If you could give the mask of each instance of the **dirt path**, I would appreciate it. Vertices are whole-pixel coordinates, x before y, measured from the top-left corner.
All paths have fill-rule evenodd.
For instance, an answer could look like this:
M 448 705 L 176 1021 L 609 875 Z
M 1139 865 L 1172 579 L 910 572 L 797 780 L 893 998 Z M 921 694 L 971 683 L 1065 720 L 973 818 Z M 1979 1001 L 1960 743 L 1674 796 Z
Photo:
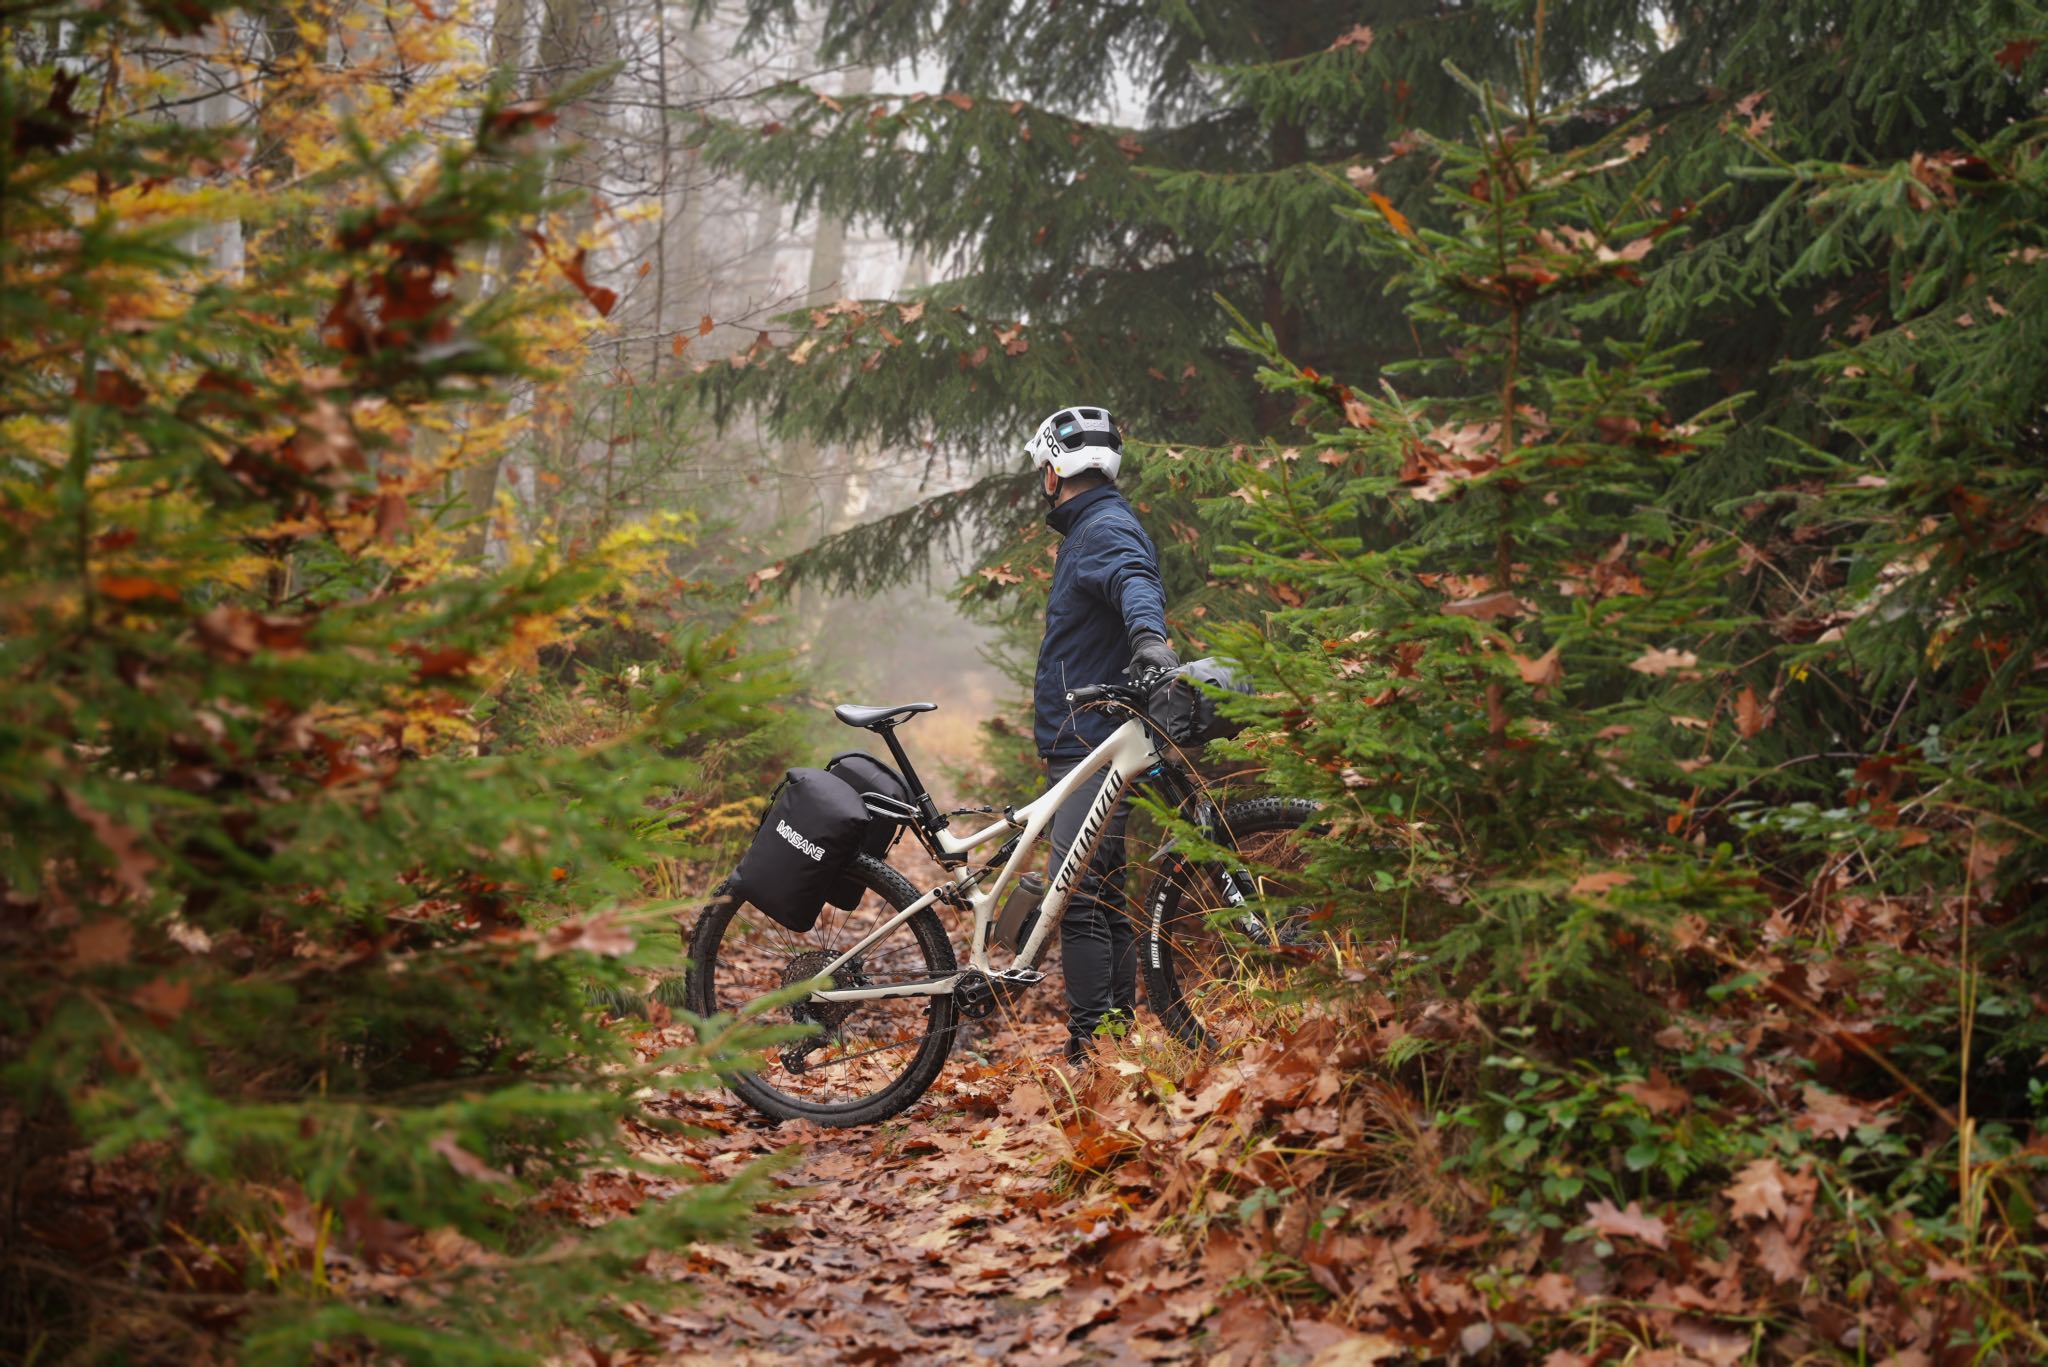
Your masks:
M 778 1179 L 787 1194 L 766 1209 L 774 1223 L 758 1231 L 752 1246 L 691 1245 L 666 1270 L 691 1284 L 699 1297 L 689 1308 L 646 1317 L 665 1342 L 664 1361 L 731 1364 L 801 1361 L 852 1362 L 1307 1362 L 1347 1336 L 1330 1325 L 1286 1322 L 1278 1303 L 1234 1283 L 1181 1236 L 1151 1232 L 1171 1212 L 1102 1184 L 1079 1181 L 1065 1160 L 1074 1148 L 1056 1117 L 1051 1094 L 1068 1097 L 1063 1071 L 1049 1065 L 1062 1039 L 1058 1024 L 1043 1019 L 1008 1023 L 980 1038 L 981 1056 L 956 1055 L 930 1094 L 892 1122 L 864 1129 L 831 1131 L 804 1123 L 772 1125 L 724 1092 L 678 1093 L 656 1106 L 702 1131 L 689 1139 L 644 1135 L 646 1156 L 718 1177 L 795 1143 L 802 1158 Z M 680 1025 L 647 1033 L 649 1051 L 684 1043 Z

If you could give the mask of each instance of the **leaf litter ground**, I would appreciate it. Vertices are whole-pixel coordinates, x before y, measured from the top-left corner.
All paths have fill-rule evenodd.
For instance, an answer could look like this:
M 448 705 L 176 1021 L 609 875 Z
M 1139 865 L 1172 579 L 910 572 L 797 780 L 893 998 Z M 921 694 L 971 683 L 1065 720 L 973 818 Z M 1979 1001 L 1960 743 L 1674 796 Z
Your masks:
M 1523 1073 L 1512 1106 L 1537 1115 L 1589 1107 L 1621 1137 L 1552 1147 L 1604 1180 L 1558 1197 L 1550 1224 L 1513 1229 L 1496 1217 L 1505 1198 L 1470 1175 L 1474 1140 L 1429 1107 L 1398 1061 L 1426 1049 L 1473 1056 L 1493 1042 L 1470 1004 L 1420 993 L 1398 1006 L 1363 978 L 1339 999 L 1270 1016 L 1245 1044 L 1200 1058 L 1162 1042 L 1148 1017 L 1078 1077 L 1058 1063 L 1064 998 L 1055 975 L 1004 1019 L 974 1026 L 928 1095 L 892 1122 L 850 1131 L 769 1122 L 723 1092 L 679 1091 L 653 1103 L 677 1128 L 637 1134 L 640 1154 L 676 1180 L 620 1173 L 554 1197 L 589 1223 L 790 1151 L 751 1242 L 678 1248 L 651 1268 L 692 1290 L 684 1309 L 639 1312 L 661 1349 L 645 1361 L 1181 1362 L 1324 1367 L 1419 1361 L 1694 1367 L 1831 1360 L 1873 1343 L 1898 1367 L 1960 1367 L 1980 1359 L 1968 1326 L 1989 1314 L 2030 1344 L 2041 1341 L 2030 1309 L 1990 1302 L 1976 1273 L 1987 1252 L 1891 1213 L 1878 1240 L 1852 1159 L 1886 1144 L 1896 1163 L 1941 1138 L 1928 1113 L 1915 1119 L 1894 1075 L 1830 1044 L 1845 1030 L 1820 977 L 1796 978 L 1791 941 L 1782 936 L 1741 963 L 1805 1009 L 1678 1000 L 1656 1043 L 1666 1064 L 1633 1074 Z M 1633 1135 L 1703 1164 L 1681 1193 L 1633 1174 L 1619 1149 Z M 1852 897 L 1829 904 L 1839 932 L 1812 966 L 1835 973 L 1872 904 Z M 648 1057 L 688 1042 L 684 1025 L 640 1026 Z M 1358 970 L 1401 958 L 1392 942 L 1359 946 Z
M 1182 1234 L 1153 1232 L 1162 1204 L 1143 1190 L 1102 1180 L 1079 1164 L 1091 1150 L 1125 1182 L 1150 1174 L 1140 1161 L 1146 1127 L 1170 1143 L 1172 1126 L 1163 1116 L 1111 1118 L 1125 1092 L 1116 1062 L 1077 1097 L 1073 1075 L 1059 1064 L 1062 998 L 1055 977 L 1011 1018 L 977 1024 L 928 1095 L 899 1117 L 871 1127 L 836 1130 L 801 1122 L 772 1123 L 723 1091 L 676 1092 L 651 1107 L 688 1128 L 687 1134 L 636 1132 L 642 1157 L 698 1177 L 721 1177 L 793 1145 L 801 1146 L 750 1245 L 697 1244 L 673 1253 L 653 1269 L 690 1284 L 696 1299 L 683 1310 L 645 1313 L 648 1327 L 665 1340 L 662 1360 L 743 1363 L 797 1360 L 864 1362 L 1308 1362 L 1357 1335 L 1285 1309 L 1279 1299 L 1243 1286 L 1243 1260 L 1218 1257 Z M 594 1222 L 662 1192 L 663 1183 L 624 1173 L 562 1197 Z M 639 1043 L 648 1056 L 689 1043 L 686 1025 L 647 1028 Z

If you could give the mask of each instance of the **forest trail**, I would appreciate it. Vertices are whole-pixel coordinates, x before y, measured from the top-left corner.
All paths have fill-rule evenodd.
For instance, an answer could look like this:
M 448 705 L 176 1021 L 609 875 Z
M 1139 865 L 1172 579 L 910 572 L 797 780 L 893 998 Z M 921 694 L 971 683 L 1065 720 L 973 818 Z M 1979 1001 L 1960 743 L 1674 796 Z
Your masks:
M 1288 1321 L 1277 1300 L 1238 1287 L 1242 1261 L 1153 1228 L 1166 1211 L 1144 1193 L 1095 1194 L 1065 1161 L 1076 1150 L 1059 1117 L 1074 1115 L 1064 1069 L 1052 1064 L 1062 1038 L 1053 997 L 1027 1003 L 1036 1018 L 1000 1022 L 978 1041 L 983 1055 L 957 1054 L 930 1093 L 904 1114 L 880 1125 L 837 1131 L 799 1122 L 774 1125 L 723 1091 L 678 1092 L 652 1106 L 698 1131 L 687 1137 L 640 1132 L 637 1147 L 648 1160 L 719 1178 L 794 1144 L 802 1157 L 776 1179 L 784 1194 L 768 1206 L 750 1245 L 696 1244 L 658 1261 L 654 1270 L 695 1287 L 695 1303 L 643 1317 L 664 1345 L 659 1361 L 741 1364 L 796 1361 L 1120 1363 L 1124 1362 L 1303 1363 L 1359 1344 L 1358 1336 L 1330 1324 Z M 620 1174 L 579 1191 L 588 1220 L 662 1192 L 660 1184 Z M 640 1046 L 649 1055 L 687 1043 L 687 1025 L 647 1029 Z

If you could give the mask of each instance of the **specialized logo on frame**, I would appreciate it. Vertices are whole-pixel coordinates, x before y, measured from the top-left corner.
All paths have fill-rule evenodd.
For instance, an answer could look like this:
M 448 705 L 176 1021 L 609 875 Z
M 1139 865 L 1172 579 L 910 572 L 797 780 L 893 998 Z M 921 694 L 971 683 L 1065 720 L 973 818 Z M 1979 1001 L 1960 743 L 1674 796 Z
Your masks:
M 1062 892 L 1071 884 L 1090 853 L 1096 836 L 1109 815 L 1122 796 L 1122 776 L 1113 766 L 1106 770 L 1097 799 L 1070 848 L 1067 858 L 1058 872 L 1051 891 Z

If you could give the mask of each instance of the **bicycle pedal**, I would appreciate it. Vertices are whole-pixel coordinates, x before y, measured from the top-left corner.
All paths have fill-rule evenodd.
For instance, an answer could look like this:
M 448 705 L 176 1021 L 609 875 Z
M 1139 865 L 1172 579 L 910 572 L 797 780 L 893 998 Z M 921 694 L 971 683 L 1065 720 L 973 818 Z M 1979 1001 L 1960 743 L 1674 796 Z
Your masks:
M 1012 966 L 995 971 L 990 975 L 991 981 L 1018 988 L 1033 986 L 1044 981 L 1047 976 L 1045 972 L 1020 966 Z

